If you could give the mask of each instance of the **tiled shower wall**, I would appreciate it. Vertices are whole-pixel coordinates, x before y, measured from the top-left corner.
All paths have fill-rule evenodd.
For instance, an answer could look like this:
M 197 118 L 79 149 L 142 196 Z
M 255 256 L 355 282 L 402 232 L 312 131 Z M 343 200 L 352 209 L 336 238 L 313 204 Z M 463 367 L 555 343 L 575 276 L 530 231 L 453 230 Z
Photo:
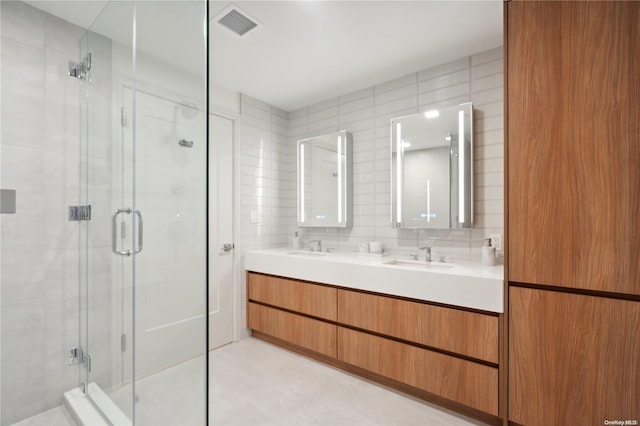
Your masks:
M 86 322 L 83 316 L 88 304 L 89 318 L 89 350 L 92 360 L 91 380 L 109 392 L 113 380 L 119 380 L 121 317 L 121 282 L 117 280 L 118 260 L 111 252 L 111 214 L 121 198 L 112 189 L 118 179 L 112 150 L 120 144 L 120 106 L 121 85 L 132 80 L 131 49 L 18 1 L 1 0 L 2 84 L 0 92 L 2 103 L 1 163 L 0 172 L 2 188 L 17 189 L 17 214 L 0 216 L 1 256 L 1 413 L 0 424 L 5 425 L 59 405 L 65 391 L 78 387 L 84 379 L 80 365 L 68 366 L 68 350 L 86 342 Z M 203 98 L 203 76 L 192 75 L 160 59 L 139 52 L 136 56 L 136 77 L 140 90 L 199 106 Z M 87 48 L 92 52 L 91 84 L 68 77 L 68 60 L 80 60 L 80 47 Z M 91 204 L 93 217 L 87 222 L 70 222 L 67 216 L 68 205 Z
M 79 41 L 85 30 L 20 2 L 2 0 L 2 82 L 0 93 L 2 100 L 1 165 L 2 187 L 17 190 L 17 213 L 1 216 L 0 230 L 2 242 L 1 270 L 2 408 L 0 423 L 6 425 L 61 404 L 63 392 L 78 386 L 80 381 L 80 366 L 67 364 L 68 349 L 78 346 L 80 335 L 80 248 L 88 244 L 89 272 L 94 278 L 90 285 L 104 297 L 90 302 L 103 320 L 93 324 L 96 333 L 107 333 L 110 326 L 110 287 L 109 246 L 91 230 L 87 239 L 81 239 L 89 226 L 105 222 L 110 199 L 108 173 L 101 172 L 110 169 L 110 150 L 90 150 L 88 157 L 81 143 L 81 81 L 68 77 L 68 62 L 79 58 Z M 92 205 L 95 216 L 92 222 L 69 222 L 67 207 L 87 202 Z M 93 347 L 94 353 L 101 362 L 95 368 L 96 380 L 107 380 L 110 363 L 110 347 Z M 90 178 L 89 200 L 81 195 L 80 174 L 81 155 L 85 158 L 94 172 Z M 94 56 L 97 70 L 100 64 L 110 69 L 110 42 L 105 41 Z M 110 111 L 110 95 L 94 101 L 96 111 Z M 101 120 L 100 112 L 93 112 L 88 119 L 93 123 Z M 103 138 L 110 140 L 109 126 L 102 133 Z

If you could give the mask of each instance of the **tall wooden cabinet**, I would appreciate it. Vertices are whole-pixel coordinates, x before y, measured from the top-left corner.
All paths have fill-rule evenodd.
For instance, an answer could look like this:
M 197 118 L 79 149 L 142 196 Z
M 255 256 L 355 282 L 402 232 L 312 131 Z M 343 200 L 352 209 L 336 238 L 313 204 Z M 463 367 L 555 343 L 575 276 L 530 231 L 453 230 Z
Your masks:
M 524 425 L 592 425 L 605 424 L 604 420 L 640 420 L 640 302 L 519 287 L 513 287 L 511 291 L 510 387 L 511 403 L 509 409 L 511 420 Z
M 565 424 L 605 424 L 605 420 L 640 420 L 640 184 L 640 2 L 520 1 L 505 2 L 505 88 L 507 199 L 506 209 L 509 348 L 509 420 L 522 425 Z
M 572 2 L 510 1 L 507 5 L 508 186 L 509 280 L 581 289 L 640 295 L 640 2 Z

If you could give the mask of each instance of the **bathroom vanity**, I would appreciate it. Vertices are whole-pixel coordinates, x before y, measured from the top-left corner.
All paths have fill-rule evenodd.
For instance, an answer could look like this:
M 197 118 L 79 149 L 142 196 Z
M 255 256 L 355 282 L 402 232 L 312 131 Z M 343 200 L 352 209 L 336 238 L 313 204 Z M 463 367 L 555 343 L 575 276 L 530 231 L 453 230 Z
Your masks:
M 491 423 L 499 423 L 499 373 L 501 367 L 499 345 L 503 308 L 503 267 L 485 267 L 469 264 L 414 263 L 392 258 L 330 254 L 274 249 L 248 252 L 246 256 L 248 313 L 248 326 L 255 336 L 418 397 Z

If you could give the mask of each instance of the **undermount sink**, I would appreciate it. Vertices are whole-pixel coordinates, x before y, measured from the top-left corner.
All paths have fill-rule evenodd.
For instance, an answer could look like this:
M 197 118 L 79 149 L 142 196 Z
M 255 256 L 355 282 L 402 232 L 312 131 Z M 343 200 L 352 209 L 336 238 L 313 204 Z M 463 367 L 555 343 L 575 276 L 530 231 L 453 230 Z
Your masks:
M 326 256 L 330 253 L 323 252 L 305 251 L 304 251 L 293 251 L 286 254 L 291 255 L 305 256 L 316 257 Z
M 382 263 L 383 264 L 402 267 L 424 268 L 441 269 L 450 269 L 457 265 L 452 263 L 438 262 L 429 262 L 421 260 L 405 259 L 394 259 Z

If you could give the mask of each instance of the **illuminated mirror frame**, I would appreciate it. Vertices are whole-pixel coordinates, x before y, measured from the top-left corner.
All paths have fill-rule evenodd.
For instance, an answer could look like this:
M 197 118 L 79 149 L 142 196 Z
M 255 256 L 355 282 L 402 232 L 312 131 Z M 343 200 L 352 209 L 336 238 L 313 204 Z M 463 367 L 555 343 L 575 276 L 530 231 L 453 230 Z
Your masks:
M 436 229 L 423 227 L 410 227 L 403 224 L 402 219 L 404 199 L 404 176 L 403 169 L 405 149 L 408 145 L 403 139 L 402 119 L 422 114 L 428 119 L 438 118 L 442 110 L 455 111 L 457 118 L 457 129 L 451 129 L 452 133 L 457 130 L 457 138 L 451 140 L 450 155 L 450 187 L 455 174 L 456 188 L 449 187 L 451 192 L 456 191 L 455 206 L 453 198 L 450 203 L 449 229 L 473 227 L 473 206 L 474 202 L 473 189 L 473 110 L 471 102 L 437 109 L 430 109 L 424 112 L 407 116 L 391 119 L 391 153 L 391 225 L 398 228 L 421 229 Z
M 335 133 L 298 140 L 297 145 L 297 212 L 298 226 L 303 227 L 347 228 L 352 226 L 352 134 L 344 129 Z M 309 148 L 315 141 L 329 138 L 335 138 L 337 161 L 338 166 L 336 171 L 337 179 L 336 195 L 337 199 L 337 221 L 332 223 L 314 221 L 310 218 L 305 208 L 306 202 L 305 185 L 307 185 L 306 178 L 306 158 L 309 154 Z

